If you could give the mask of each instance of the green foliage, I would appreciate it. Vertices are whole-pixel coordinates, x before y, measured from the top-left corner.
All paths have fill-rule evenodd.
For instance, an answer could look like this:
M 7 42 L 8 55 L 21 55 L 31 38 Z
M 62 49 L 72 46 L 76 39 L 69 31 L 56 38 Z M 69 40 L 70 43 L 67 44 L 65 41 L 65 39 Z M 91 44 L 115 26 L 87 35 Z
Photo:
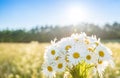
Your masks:
M 75 26 L 71 25 L 65 26 L 46 26 L 48 25 L 44 26 L 35 26 L 37 27 L 30 29 L 32 30 L 26 30 L 22 29 L 16 30 L 4 30 L 0 31 L 0 42 L 27 42 L 34 41 L 45 42 L 49 42 L 55 38 L 59 39 L 58 40 L 62 38 L 63 37 L 69 36 L 73 33 L 76 33 L 85 32 L 89 35 L 93 35 L 92 34 L 103 39 L 120 39 L 120 24 L 115 22 L 115 23 L 111 25 L 109 24 L 103 25 L 105 26 L 100 26 L 92 24 L 83 23 Z
M 71 71 L 70 69 L 70 73 L 72 76 L 72 78 L 88 78 L 88 74 L 90 71 L 90 70 L 93 66 L 88 64 L 87 65 L 84 61 L 82 62 L 75 66 L 74 65 Z

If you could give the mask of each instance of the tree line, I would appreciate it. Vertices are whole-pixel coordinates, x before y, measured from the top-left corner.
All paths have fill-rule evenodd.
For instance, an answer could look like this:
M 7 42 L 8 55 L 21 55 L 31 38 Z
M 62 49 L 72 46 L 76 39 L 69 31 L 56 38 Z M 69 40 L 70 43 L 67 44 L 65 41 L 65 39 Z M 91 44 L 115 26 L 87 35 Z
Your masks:
M 12 30 L 7 29 L 5 30 L 1 30 L 0 33 L 0 42 L 29 42 L 33 41 L 44 42 L 49 42 L 55 38 L 59 39 L 58 40 L 64 37 L 69 36 L 73 33 L 79 33 L 84 32 L 88 35 L 95 35 L 99 38 L 106 39 L 120 39 L 120 23 L 115 22 L 112 24 L 106 24 L 103 26 L 96 25 L 94 24 L 82 23 L 78 25 L 73 26 L 75 25 L 61 26 L 47 26 L 49 25 L 43 26 L 37 26 L 29 30 L 22 29 Z

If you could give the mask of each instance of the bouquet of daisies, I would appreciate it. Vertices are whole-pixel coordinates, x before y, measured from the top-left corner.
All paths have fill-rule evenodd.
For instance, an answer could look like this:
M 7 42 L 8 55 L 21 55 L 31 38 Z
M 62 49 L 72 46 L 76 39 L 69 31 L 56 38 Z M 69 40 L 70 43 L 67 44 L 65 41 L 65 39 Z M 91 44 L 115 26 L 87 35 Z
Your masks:
M 103 45 L 100 41 L 100 39 L 97 39 L 96 36 L 91 36 L 91 37 L 86 35 L 85 33 L 80 33 L 82 34 L 73 34 L 69 37 L 63 38 L 59 41 L 58 42 L 54 42 L 57 40 L 51 41 L 51 45 L 46 48 L 45 51 L 44 58 L 44 62 L 42 66 L 43 72 L 46 76 L 46 77 L 51 78 L 55 77 L 57 72 L 58 73 L 60 72 L 64 73 L 68 72 L 70 74 L 70 78 L 87 78 L 89 71 L 92 70 L 99 73 L 99 76 L 102 77 L 102 75 L 105 69 L 108 65 L 114 66 L 114 63 L 112 57 L 112 53 L 110 49 Z M 67 78 L 68 78 L 67 75 L 64 74 L 64 77 Z

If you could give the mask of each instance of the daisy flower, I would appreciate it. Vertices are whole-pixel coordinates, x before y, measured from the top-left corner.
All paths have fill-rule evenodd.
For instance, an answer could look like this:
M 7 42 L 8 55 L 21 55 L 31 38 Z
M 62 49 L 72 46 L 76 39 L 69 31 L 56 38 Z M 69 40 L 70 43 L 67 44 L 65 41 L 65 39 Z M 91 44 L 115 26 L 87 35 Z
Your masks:
M 63 61 L 68 65 L 69 62 L 68 57 L 68 52 L 63 52 L 61 51 L 57 54 L 59 54 L 58 59 L 55 60 L 63 59 L 61 60 Z
M 90 64 L 94 64 L 97 60 L 97 59 L 96 55 L 92 52 L 87 51 L 85 54 L 84 58 L 86 63 Z
M 56 66 L 52 63 L 45 62 L 42 66 L 43 71 L 42 69 L 43 75 L 44 73 L 46 77 L 51 78 L 55 77 L 55 73 L 56 73 L 54 69 L 54 66 Z
M 96 36 L 91 36 L 93 37 L 86 37 L 84 40 L 84 42 L 89 49 L 89 47 L 96 48 L 100 43 L 100 39 L 97 40 Z
M 98 73 L 101 78 L 102 76 L 104 72 L 104 71 L 108 65 L 108 62 L 103 60 L 99 59 L 96 64 L 94 70 L 94 71 L 98 72 Z
M 77 64 L 82 60 L 85 55 L 87 51 L 86 47 L 83 45 L 79 46 L 81 45 L 76 45 L 70 49 L 68 53 L 68 59 L 72 65 L 76 65 Z
M 98 59 L 108 60 L 112 59 L 112 55 L 111 57 L 112 53 L 111 50 L 104 46 L 105 45 L 100 44 L 96 47 L 95 51 L 96 55 L 100 58 Z
M 65 38 L 61 39 L 62 40 L 58 42 L 59 48 L 63 51 L 61 52 L 66 52 L 75 45 L 75 43 L 73 39 L 69 37 Z
M 66 62 L 62 59 L 60 59 L 56 61 L 55 64 L 55 69 L 57 72 L 61 72 L 65 71 L 66 66 Z
M 58 56 L 60 56 L 58 54 L 60 50 L 59 49 L 57 46 L 57 44 L 53 44 L 49 46 L 45 49 L 45 53 L 44 58 L 47 59 L 54 59 Z
M 84 38 L 85 40 L 86 34 L 84 33 L 80 33 L 82 34 L 72 34 L 71 37 L 71 39 L 72 37 L 75 42 L 83 43 Z

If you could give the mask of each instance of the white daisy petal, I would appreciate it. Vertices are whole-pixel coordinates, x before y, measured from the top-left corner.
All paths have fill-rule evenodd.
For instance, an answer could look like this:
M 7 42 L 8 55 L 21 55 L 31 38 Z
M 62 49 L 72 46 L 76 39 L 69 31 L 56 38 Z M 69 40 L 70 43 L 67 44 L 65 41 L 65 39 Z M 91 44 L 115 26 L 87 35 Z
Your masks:
M 68 58 L 72 65 L 75 65 L 79 63 L 80 61 L 81 63 L 81 61 L 85 55 L 85 54 L 87 51 L 86 47 L 83 45 L 79 46 L 81 45 L 76 45 L 70 49 L 68 53 Z
M 95 50 L 95 52 L 98 57 L 103 60 L 110 60 L 112 58 L 111 53 L 111 51 L 106 47 L 101 44 L 97 46 Z
M 86 58 L 84 58 L 86 62 L 86 63 L 91 64 L 92 64 L 96 63 L 97 59 L 96 55 L 92 52 L 90 52 L 88 51 L 84 57 Z
M 100 60 L 99 58 L 98 62 L 97 62 L 94 70 L 96 70 L 101 78 L 102 78 L 104 71 L 108 65 L 108 62 L 103 60 Z
M 58 48 L 56 44 L 52 45 L 51 45 L 46 48 L 44 57 L 46 61 L 47 60 L 54 59 L 56 57 L 57 57 L 60 50 Z
M 54 69 L 55 64 L 54 66 L 54 64 L 44 63 L 42 66 L 43 71 L 42 71 L 45 76 L 49 78 L 51 78 L 55 77 L 55 73 L 56 73 Z M 47 73 L 47 74 L 46 75 L 46 73 Z
M 64 72 L 66 68 L 66 62 L 64 60 L 60 59 L 56 61 L 55 66 L 56 67 L 54 67 L 57 72 Z

